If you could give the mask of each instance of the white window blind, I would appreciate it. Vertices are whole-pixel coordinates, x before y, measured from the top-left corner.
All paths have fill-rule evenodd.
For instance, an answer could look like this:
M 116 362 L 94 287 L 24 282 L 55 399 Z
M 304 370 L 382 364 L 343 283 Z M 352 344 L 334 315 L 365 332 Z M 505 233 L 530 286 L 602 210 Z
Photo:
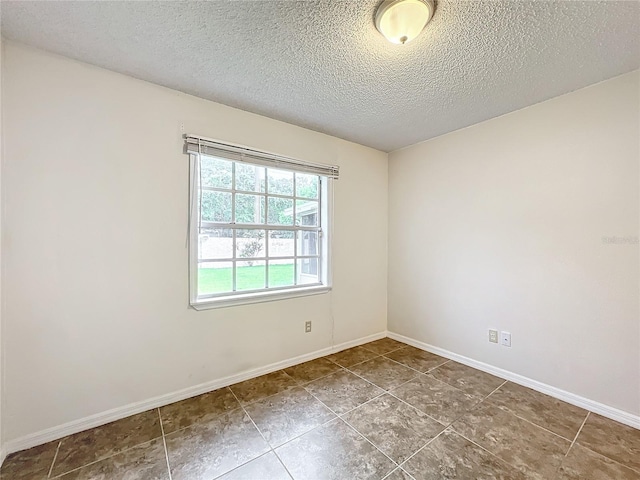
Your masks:
M 318 164 L 260 151 L 195 135 L 185 135 L 185 153 L 205 155 L 216 157 L 220 156 L 234 161 L 267 166 L 267 167 L 280 168 L 303 173 L 318 175 L 333 179 L 338 179 L 339 175 L 339 167 L 331 165 Z

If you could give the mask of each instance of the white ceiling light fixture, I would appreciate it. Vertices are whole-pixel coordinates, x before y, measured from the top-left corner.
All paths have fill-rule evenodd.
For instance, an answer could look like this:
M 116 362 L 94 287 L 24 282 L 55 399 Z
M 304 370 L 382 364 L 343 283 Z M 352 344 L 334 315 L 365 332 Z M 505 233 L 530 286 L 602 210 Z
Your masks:
M 384 37 L 391 42 L 397 44 L 405 44 L 417 37 L 432 18 L 435 8 L 434 0 L 384 0 L 378 8 L 375 18 L 375 23 L 376 27 Z

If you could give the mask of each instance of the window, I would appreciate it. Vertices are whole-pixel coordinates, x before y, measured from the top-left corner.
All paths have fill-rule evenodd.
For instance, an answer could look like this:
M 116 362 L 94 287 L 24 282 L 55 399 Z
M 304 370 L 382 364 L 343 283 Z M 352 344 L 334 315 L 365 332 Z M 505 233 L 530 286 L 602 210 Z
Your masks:
M 329 291 L 329 202 L 330 180 L 337 177 L 337 168 L 311 164 L 209 140 L 187 136 L 187 151 L 191 156 L 190 272 L 191 305 L 198 309 L 264 301 Z

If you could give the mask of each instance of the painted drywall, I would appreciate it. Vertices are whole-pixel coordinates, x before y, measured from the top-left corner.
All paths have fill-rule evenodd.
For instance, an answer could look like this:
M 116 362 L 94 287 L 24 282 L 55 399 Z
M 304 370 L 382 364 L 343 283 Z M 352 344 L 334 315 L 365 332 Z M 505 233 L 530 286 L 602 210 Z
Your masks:
M 2 280 L 3 274 L 2 265 L 3 261 L 2 256 L 2 246 L 0 241 L 0 465 L 4 461 L 5 453 L 2 442 L 2 416 L 4 373 L 4 351 L 2 346 L 3 342 L 3 319 L 4 303 L 2 293 Z M 4 42 L 2 38 L 2 33 L 0 27 L 0 239 L 2 238 L 2 217 L 1 213 L 2 209 L 2 190 L 1 183 L 3 164 L 3 151 L 4 143 L 2 139 L 2 71 Z M 0 18 L 2 7 L 0 4 Z
M 636 71 L 548 101 L 390 154 L 389 167 L 389 259 L 388 330 L 634 414 L 640 413 L 639 223 L 639 108 L 640 74 Z M 487 342 L 489 327 L 512 333 L 511 349 Z
M 5 348 L 4 442 L 94 414 L 386 330 L 387 155 L 376 150 L 204 100 L 7 41 L 3 63 L 4 162 L 2 179 L 4 216 L 2 249 L 4 257 Z M 204 135 L 315 162 L 341 165 L 341 179 L 334 184 L 333 290 L 330 294 L 200 312 L 188 308 L 188 254 L 186 246 L 188 199 L 188 160 L 183 151 L 182 132 Z M 313 321 L 313 333 L 304 334 L 305 320 Z

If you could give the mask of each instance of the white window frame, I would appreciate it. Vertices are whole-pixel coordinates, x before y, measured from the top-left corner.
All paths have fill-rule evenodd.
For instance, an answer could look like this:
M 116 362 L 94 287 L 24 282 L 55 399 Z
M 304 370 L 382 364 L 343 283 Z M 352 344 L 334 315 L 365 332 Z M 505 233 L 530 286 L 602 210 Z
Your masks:
M 326 293 L 331 290 L 331 250 L 333 182 L 331 178 L 320 175 L 319 191 L 318 246 L 319 253 L 318 266 L 320 283 L 280 287 L 269 287 L 259 290 L 230 292 L 200 296 L 198 294 L 199 232 L 201 228 L 243 230 L 252 228 L 266 230 L 265 245 L 268 245 L 268 230 L 276 231 L 291 230 L 296 232 L 295 239 L 297 244 L 297 232 L 308 230 L 317 231 L 315 227 L 271 225 L 267 224 L 268 206 L 268 196 L 290 197 L 286 195 L 268 194 L 267 178 L 265 176 L 265 192 L 246 192 L 235 189 L 235 167 L 233 171 L 233 188 L 219 190 L 232 193 L 232 205 L 235 205 L 235 193 L 265 196 L 265 224 L 235 224 L 232 217 L 232 223 L 216 222 L 200 222 L 199 199 L 199 154 L 190 153 L 190 193 L 189 250 L 189 283 L 191 307 L 198 310 L 226 307 L 272 301 Z M 268 246 L 264 256 L 267 280 L 268 274 L 269 256 Z M 233 162 L 239 162 L 232 158 L 227 158 L 223 155 L 204 155 Z M 297 170 L 274 165 L 270 168 L 294 172 Z M 296 248 L 294 262 L 296 273 L 294 277 L 297 281 L 297 250 Z M 295 209 L 296 190 L 294 180 L 293 203 Z M 264 168 L 262 163 L 242 162 Z M 233 258 L 242 261 L 237 256 L 234 241 Z M 258 260 L 264 260 L 261 256 Z

